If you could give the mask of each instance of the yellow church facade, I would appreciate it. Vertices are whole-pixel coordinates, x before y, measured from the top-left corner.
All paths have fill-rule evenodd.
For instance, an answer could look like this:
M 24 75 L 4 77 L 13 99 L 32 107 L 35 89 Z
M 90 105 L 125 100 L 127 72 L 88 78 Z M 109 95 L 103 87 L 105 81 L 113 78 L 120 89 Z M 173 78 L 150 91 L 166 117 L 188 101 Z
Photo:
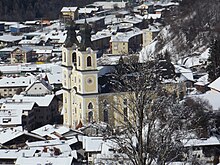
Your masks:
M 127 120 L 128 116 L 128 110 L 126 101 L 125 93 L 98 93 L 98 74 L 97 65 L 96 52 L 89 48 L 86 49 L 86 51 L 80 51 L 73 47 L 63 47 L 62 54 L 62 59 L 63 91 L 64 89 L 63 98 L 63 124 L 68 126 L 74 128 L 80 123 L 84 125 L 94 122 L 105 122 L 112 126 L 119 126 L 123 121 Z

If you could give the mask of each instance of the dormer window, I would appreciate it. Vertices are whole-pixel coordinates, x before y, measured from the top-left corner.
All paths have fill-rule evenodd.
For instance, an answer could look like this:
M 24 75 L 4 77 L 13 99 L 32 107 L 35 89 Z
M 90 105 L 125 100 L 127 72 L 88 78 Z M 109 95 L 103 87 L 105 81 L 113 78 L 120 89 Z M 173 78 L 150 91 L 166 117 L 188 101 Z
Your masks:
M 87 67 L 93 66 L 92 65 L 92 63 L 91 56 L 88 56 L 87 59 Z

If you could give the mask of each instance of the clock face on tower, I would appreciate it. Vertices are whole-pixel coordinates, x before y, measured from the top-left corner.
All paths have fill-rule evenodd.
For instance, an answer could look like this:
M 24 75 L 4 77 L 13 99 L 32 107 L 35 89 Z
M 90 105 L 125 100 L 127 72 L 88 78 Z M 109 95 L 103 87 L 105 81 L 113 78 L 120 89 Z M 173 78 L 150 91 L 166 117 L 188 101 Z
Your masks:
M 93 78 L 89 77 L 88 79 L 87 77 L 87 84 L 89 84 L 89 85 L 93 83 Z

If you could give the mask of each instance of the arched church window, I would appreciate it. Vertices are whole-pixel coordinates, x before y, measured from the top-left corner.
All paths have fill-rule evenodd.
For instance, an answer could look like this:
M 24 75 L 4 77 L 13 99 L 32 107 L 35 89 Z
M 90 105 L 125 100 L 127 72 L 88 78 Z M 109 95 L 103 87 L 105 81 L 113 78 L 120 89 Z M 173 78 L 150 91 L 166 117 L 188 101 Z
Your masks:
M 108 109 L 104 109 L 104 122 L 107 123 L 109 122 L 109 118 L 108 115 L 109 117 L 108 110 Z
M 91 111 L 89 111 L 88 116 L 88 120 L 89 122 L 93 122 L 93 112 Z
M 88 67 L 93 65 L 92 64 L 91 56 L 88 56 L 87 59 L 87 65 Z
M 104 122 L 108 123 L 109 121 L 109 115 L 108 111 L 109 105 L 107 101 L 108 100 L 104 100 L 103 105 L 104 106 L 103 110 L 103 114 Z
M 77 61 L 76 52 L 73 52 L 72 55 L 72 62 L 75 66 Z
M 90 102 L 88 105 L 88 109 L 91 110 L 89 109 L 93 109 L 93 104 Z

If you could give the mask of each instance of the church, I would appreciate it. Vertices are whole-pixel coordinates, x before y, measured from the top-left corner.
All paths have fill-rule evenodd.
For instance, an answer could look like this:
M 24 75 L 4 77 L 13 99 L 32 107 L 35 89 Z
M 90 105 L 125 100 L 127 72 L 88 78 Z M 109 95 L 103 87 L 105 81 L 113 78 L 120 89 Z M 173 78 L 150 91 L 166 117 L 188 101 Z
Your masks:
M 117 109 L 123 106 L 123 111 L 124 115 L 128 116 L 128 108 L 126 107 L 127 101 L 126 99 L 119 99 L 119 95 L 123 95 L 122 93 L 118 94 L 112 93 L 100 93 L 98 89 L 98 77 L 97 60 L 97 56 L 96 52 L 92 49 L 91 36 L 91 28 L 89 24 L 85 21 L 85 25 L 80 31 L 81 38 L 81 42 L 79 43 L 76 37 L 75 27 L 73 23 L 69 26 L 65 43 L 62 50 L 62 81 L 64 93 L 63 94 L 63 124 L 76 129 L 80 125 L 86 125 L 90 123 L 97 122 L 105 122 L 113 126 L 117 126 L 119 121 L 124 120 L 124 116 L 123 118 L 122 115 L 117 115 L 117 112 L 113 110 L 115 107 L 110 106 L 115 100 L 117 107 Z

